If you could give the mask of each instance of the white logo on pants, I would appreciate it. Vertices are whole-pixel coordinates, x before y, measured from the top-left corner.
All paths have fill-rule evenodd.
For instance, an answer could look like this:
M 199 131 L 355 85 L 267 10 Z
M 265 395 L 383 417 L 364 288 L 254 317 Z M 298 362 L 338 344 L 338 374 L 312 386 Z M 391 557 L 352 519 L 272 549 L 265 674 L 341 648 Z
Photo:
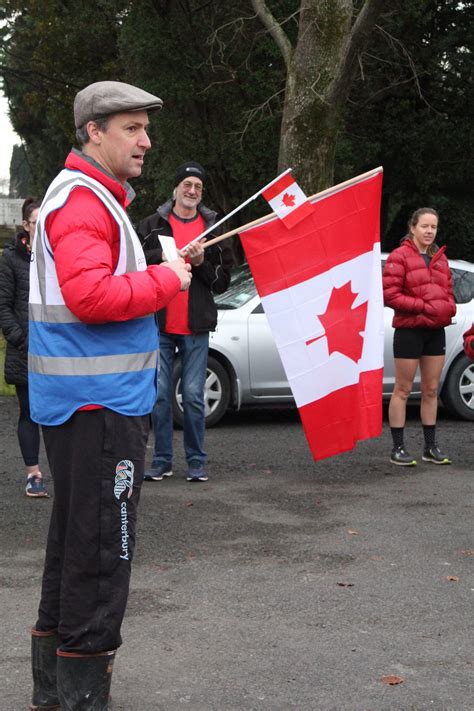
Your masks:
M 114 492 L 115 497 L 119 500 L 124 491 L 128 490 L 127 498 L 131 497 L 133 491 L 134 473 L 134 464 L 129 460 L 121 460 L 117 465 L 116 470 Z

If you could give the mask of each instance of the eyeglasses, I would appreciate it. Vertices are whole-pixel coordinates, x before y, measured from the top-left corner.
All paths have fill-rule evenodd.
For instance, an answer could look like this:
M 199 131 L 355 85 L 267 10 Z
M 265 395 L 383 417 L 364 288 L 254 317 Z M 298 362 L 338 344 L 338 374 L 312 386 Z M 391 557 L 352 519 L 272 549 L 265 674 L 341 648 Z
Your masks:
M 204 188 L 201 184 L 195 184 L 184 180 L 183 184 L 183 188 L 188 191 L 194 189 L 196 193 L 202 193 Z

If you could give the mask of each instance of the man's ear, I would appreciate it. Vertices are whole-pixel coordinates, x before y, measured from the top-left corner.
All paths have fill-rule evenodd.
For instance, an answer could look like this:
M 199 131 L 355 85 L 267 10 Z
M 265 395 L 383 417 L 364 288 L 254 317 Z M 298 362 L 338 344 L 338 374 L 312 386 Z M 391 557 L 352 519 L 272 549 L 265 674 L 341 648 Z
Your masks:
M 98 125 L 93 121 L 89 121 L 86 127 L 89 137 L 90 141 L 96 145 L 100 145 L 102 136 L 102 132 Z

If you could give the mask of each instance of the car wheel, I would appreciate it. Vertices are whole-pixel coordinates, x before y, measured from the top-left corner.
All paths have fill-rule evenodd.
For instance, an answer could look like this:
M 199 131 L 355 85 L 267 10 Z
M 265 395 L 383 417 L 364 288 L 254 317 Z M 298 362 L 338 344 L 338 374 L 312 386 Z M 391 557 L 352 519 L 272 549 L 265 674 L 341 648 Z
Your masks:
M 231 390 L 229 377 L 225 369 L 220 362 L 209 355 L 208 360 L 206 379 L 204 392 L 205 412 L 205 421 L 206 427 L 211 427 L 219 422 L 227 410 L 230 402 Z M 181 370 L 179 363 L 175 367 L 173 377 L 173 420 L 175 425 L 182 428 L 184 423 L 184 418 L 182 405 L 181 382 L 180 374 Z
M 474 421 L 474 362 L 471 361 L 464 355 L 457 359 L 450 369 L 443 387 L 441 395 L 442 402 L 450 413 L 466 420 Z

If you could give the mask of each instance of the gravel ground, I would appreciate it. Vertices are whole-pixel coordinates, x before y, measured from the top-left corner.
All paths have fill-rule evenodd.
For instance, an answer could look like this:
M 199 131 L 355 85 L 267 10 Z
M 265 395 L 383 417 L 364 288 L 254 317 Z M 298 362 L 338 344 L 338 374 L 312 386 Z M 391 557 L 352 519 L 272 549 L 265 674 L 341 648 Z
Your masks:
M 144 484 L 131 592 L 123 631 L 124 643 L 117 655 L 112 691 L 114 710 L 139 711 L 189 709 L 195 711 L 355 710 L 429 709 L 458 711 L 474 708 L 473 596 L 473 423 L 440 418 L 440 443 L 453 456 L 453 466 L 439 467 L 422 462 L 413 471 L 389 465 L 390 436 L 386 421 L 381 438 L 361 443 L 354 452 L 317 463 L 312 460 L 295 411 L 235 413 L 207 433 L 211 478 L 205 485 L 186 483 L 180 432 L 176 432 L 175 476 L 162 482 Z M 3 643 L 0 655 L 1 711 L 27 710 L 30 697 L 29 629 L 35 620 L 51 500 L 28 500 L 24 494 L 23 468 L 16 440 L 16 399 L 0 398 L 2 500 L 1 597 Z M 413 453 L 421 451 L 422 437 L 417 408 L 410 408 L 407 444 Z M 383 677 L 391 675 L 402 681 L 395 685 L 384 684 Z

